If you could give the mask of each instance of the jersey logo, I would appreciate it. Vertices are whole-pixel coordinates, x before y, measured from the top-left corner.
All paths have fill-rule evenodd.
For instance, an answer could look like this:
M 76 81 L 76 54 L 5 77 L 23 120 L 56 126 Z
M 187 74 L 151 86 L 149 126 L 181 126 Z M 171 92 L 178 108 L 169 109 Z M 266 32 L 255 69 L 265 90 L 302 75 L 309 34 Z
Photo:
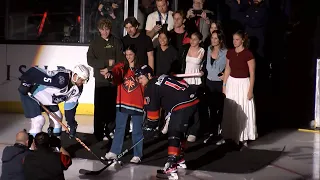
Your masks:
M 58 77 L 59 81 L 59 84 L 62 85 L 65 83 L 65 77 L 61 76 Z
M 128 77 L 124 79 L 124 81 L 123 85 L 122 85 L 125 90 L 129 93 L 135 90 L 139 85 L 139 83 L 137 83 L 135 79 L 131 76 L 132 77 Z
M 161 85 L 165 77 L 169 76 L 167 75 L 160 75 L 162 76 L 158 77 L 157 82 L 155 84 L 159 86 Z
M 60 95 L 56 96 L 55 93 L 52 97 L 52 103 L 57 104 L 58 104 L 67 100 L 68 98 L 68 96 L 64 95 Z

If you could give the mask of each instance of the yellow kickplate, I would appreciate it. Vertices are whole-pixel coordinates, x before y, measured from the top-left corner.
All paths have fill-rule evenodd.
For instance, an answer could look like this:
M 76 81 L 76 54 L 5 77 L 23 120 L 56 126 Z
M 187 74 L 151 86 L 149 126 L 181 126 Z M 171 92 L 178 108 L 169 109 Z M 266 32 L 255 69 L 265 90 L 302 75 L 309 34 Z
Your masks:
M 297 130 L 303 132 L 316 133 L 320 133 L 320 130 L 316 130 L 306 129 L 299 129 Z

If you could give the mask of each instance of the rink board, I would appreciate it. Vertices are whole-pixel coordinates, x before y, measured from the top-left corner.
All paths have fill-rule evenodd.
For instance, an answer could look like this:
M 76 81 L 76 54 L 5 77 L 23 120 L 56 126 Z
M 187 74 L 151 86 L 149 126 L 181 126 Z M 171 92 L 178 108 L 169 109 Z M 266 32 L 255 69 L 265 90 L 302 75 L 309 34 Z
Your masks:
M 20 83 L 18 79 L 24 71 L 33 66 L 37 66 L 41 68 L 55 69 L 60 68 L 72 69 L 77 64 L 83 64 L 87 65 L 87 54 L 88 46 L 73 46 L 51 45 L 42 45 L 8 44 L 0 44 L 0 75 L 1 79 L 0 83 L 0 112 L 23 113 L 19 95 L 17 90 Z M 93 104 L 94 100 L 94 82 L 93 71 L 91 68 L 90 80 L 84 87 L 83 92 L 79 100 L 79 105 L 77 109 L 77 114 L 88 115 L 92 115 L 94 108 Z M 63 108 L 63 104 L 61 104 L 59 108 Z

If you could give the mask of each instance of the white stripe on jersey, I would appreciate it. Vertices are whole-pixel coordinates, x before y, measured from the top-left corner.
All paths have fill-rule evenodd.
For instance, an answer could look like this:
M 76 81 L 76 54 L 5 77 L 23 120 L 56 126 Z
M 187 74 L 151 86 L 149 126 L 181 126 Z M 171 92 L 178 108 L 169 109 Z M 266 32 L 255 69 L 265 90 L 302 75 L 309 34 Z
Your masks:
M 40 84 L 34 92 L 33 91 L 33 96 L 39 100 L 43 105 L 56 105 L 62 102 L 65 102 L 64 109 L 66 110 L 70 110 L 74 108 L 77 105 L 79 97 L 80 97 L 81 93 L 78 87 L 79 86 L 73 85 L 68 91 L 68 87 L 66 87 L 62 89 L 41 85 Z

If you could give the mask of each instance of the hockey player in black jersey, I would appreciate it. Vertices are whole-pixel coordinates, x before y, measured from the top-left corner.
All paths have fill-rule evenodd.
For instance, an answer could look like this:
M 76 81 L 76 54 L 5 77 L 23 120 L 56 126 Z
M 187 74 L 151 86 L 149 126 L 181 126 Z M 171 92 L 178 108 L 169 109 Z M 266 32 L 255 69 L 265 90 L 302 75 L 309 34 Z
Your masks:
M 144 133 L 145 139 L 156 130 L 158 123 L 160 114 L 160 108 L 163 108 L 167 112 L 171 113 L 169 126 L 168 129 L 168 159 L 163 169 L 157 171 L 157 178 L 166 178 L 173 179 L 177 178 L 177 172 L 178 168 L 186 168 L 184 157 L 184 147 L 186 140 L 186 133 L 189 126 L 189 121 L 196 111 L 199 100 L 196 95 L 194 90 L 190 89 L 188 84 L 183 81 L 179 81 L 167 75 L 162 75 L 158 77 L 153 77 L 153 70 L 147 64 L 136 70 L 136 75 L 140 83 L 145 87 L 144 96 L 145 106 L 144 108 L 147 114 L 147 117 L 144 123 Z

